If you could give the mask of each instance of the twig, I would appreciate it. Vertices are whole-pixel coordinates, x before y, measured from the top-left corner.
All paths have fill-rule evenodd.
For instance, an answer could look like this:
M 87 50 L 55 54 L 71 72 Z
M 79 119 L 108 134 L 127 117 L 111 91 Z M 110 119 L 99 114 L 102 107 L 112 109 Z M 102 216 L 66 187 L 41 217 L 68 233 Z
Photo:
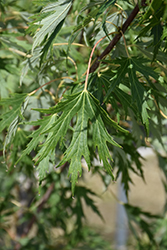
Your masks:
M 128 58 L 130 58 L 130 57 L 127 47 L 125 38 L 123 33 L 121 29 L 120 32 L 121 32 L 124 42 L 125 48 Z
M 101 61 L 105 56 L 109 54 L 114 47 L 118 42 L 120 39 L 122 35 L 121 32 L 120 33 L 115 35 L 115 36 L 106 48 L 96 60 L 94 63 L 91 67 L 89 71 L 89 73 L 91 73 L 95 71 L 98 67 L 100 63 L 100 59 Z M 137 4 L 127 19 L 123 25 L 121 31 L 122 29 L 122 33 L 126 33 L 125 32 L 132 22 L 138 13 L 139 11 L 139 5 Z M 144 6 L 146 1 L 142 1 L 142 5 Z
M 77 43 L 72 43 L 71 45 L 77 46 L 80 47 L 84 47 L 92 49 L 90 48 L 92 47 L 89 47 L 83 44 Z M 59 46 L 64 45 L 68 45 L 68 43 L 54 43 L 53 46 Z
M 63 77 L 55 79 L 54 79 L 44 84 L 35 90 L 28 94 L 30 96 L 34 94 L 39 90 L 45 86 L 48 85 L 53 82 L 58 80 L 67 79 L 73 80 L 73 78 L 69 77 Z
M 107 36 L 102 37 L 100 40 L 97 41 L 92 50 L 90 56 L 88 64 L 88 67 L 86 75 L 85 84 L 84 90 L 87 90 L 88 79 L 90 71 L 90 67 L 93 54 L 96 47 L 103 39 L 107 37 Z M 112 34 L 117 33 L 115 32 L 110 32 L 112 33 L 108 34 L 108 36 Z
M 167 115 L 165 115 L 161 109 L 159 107 L 155 99 L 156 98 L 152 96 L 154 100 L 154 102 L 161 115 L 166 119 L 167 119 Z

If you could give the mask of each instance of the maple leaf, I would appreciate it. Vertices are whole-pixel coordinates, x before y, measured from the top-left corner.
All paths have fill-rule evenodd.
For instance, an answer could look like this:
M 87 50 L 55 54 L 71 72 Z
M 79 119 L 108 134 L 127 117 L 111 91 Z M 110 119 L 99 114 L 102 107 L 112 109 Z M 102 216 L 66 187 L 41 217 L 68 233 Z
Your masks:
M 145 82 L 152 86 L 152 81 L 151 83 L 150 77 L 155 78 L 153 79 L 158 80 L 158 74 L 151 68 L 146 65 L 145 64 L 149 62 L 149 60 L 139 57 L 133 57 L 129 58 L 125 58 L 117 59 L 113 62 L 120 65 L 121 66 L 117 67 L 115 76 L 112 75 L 111 79 L 109 80 L 110 84 L 107 91 L 104 101 L 105 102 L 109 99 L 112 92 L 116 90 L 117 91 L 116 87 L 119 86 L 120 83 L 125 84 L 125 79 L 127 79 L 130 86 L 128 86 L 131 90 L 131 98 L 133 103 L 130 104 L 136 103 L 137 107 L 137 110 L 143 122 L 146 126 L 147 131 L 148 133 L 148 120 L 149 116 L 146 109 L 149 109 L 145 99 L 148 94 L 148 91 L 143 82 L 144 81 L 139 81 L 139 75 L 140 73 L 140 77 L 144 78 Z M 129 104 L 127 104 L 128 108 Z
M 88 146 L 88 122 L 91 122 L 93 129 L 93 143 L 94 151 L 98 149 L 99 158 L 103 161 L 104 167 L 109 174 L 114 178 L 111 166 L 108 160 L 112 160 L 107 144 L 107 142 L 116 146 L 120 147 L 113 139 L 109 134 L 104 126 L 104 122 L 108 123 L 116 129 L 123 132 L 128 132 L 120 127 L 117 123 L 110 119 L 108 115 L 101 107 L 98 100 L 87 91 L 85 89 L 84 91 L 65 97 L 65 100 L 60 102 L 54 107 L 47 109 L 35 109 L 41 112 L 50 114 L 50 117 L 46 117 L 42 120 L 41 126 L 38 130 L 33 132 L 31 136 L 32 138 L 31 142 L 28 144 L 27 148 L 23 153 L 22 157 L 26 154 L 31 152 L 32 149 L 37 147 L 38 143 L 44 139 L 44 134 L 47 133 L 47 137 L 44 143 L 40 146 L 41 148 L 33 160 L 36 160 L 36 164 L 40 163 L 46 157 L 50 154 L 52 154 L 59 141 L 63 139 L 67 132 L 70 127 L 70 122 L 73 117 L 77 114 L 76 124 L 73 130 L 74 130 L 72 140 L 69 146 L 66 150 L 63 158 L 57 166 L 58 167 L 68 161 L 70 162 L 69 175 L 71 175 L 72 189 L 72 194 L 74 194 L 74 190 L 78 177 L 78 172 L 81 177 L 82 171 L 81 158 L 84 157 L 88 165 L 89 169 L 91 164 L 90 159 L 90 152 Z M 62 112 L 60 116 L 56 119 L 56 115 L 54 114 Z M 44 176 L 41 170 L 39 175 Z
M 67 161 L 71 161 L 69 169 L 69 176 L 71 173 L 72 189 L 72 193 L 74 193 L 74 189 L 78 176 L 78 172 L 81 177 L 82 172 L 81 159 L 83 155 L 90 169 L 90 154 L 87 143 L 87 129 L 89 119 L 92 123 L 93 129 L 93 140 L 94 150 L 98 147 L 99 158 L 103 161 L 104 167 L 107 171 L 112 177 L 114 179 L 110 163 L 109 164 L 108 159 L 113 160 L 110 154 L 106 143 L 107 141 L 115 146 L 119 146 L 108 133 L 104 125 L 102 118 L 110 121 L 111 124 L 116 128 L 123 131 L 123 129 L 117 125 L 114 121 L 112 121 L 104 110 L 100 106 L 98 101 L 87 91 L 83 91 L 80 95 L 80 105 L 79 109 L 77 113 L 77 120 L 75 129 L 72 140 L 70 145 L 66 151 L 63 159 L 58 166 L 62 165 Z

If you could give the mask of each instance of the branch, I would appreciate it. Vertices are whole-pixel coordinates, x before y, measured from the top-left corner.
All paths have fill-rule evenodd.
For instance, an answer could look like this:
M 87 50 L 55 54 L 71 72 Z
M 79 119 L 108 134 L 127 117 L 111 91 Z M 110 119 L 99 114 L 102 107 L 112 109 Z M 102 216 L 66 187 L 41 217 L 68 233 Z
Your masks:
M 119 32 L 121 33 L 115 35 L 115 36 L 110 43 L 102 53 L 95 61 L 93 65 L 91 67 L 89 73 L 91 73 L 95 71 L 98 67 L 100 63 L 101 58 L 102 59 L 111 52 L 111 51 L 118 42 L 120 39 L 122 35 L 122 33 L 124 34 L 127 29 L 130 25 L 138 13 L 139 11 L 139 5 L 137 4 L 127 19 L 124 23 L 121 30 L 122 32 L 123 33 Z M 142 0 L 141 5 L 144 6 L 146 5 L 145 0 Z

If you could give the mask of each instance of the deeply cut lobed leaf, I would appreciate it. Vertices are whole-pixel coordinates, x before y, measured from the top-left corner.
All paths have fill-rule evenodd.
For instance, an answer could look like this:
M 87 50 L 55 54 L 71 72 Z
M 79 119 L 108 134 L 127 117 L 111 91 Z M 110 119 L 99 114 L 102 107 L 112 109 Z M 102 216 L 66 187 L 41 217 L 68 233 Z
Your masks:
M 72 193 L 74 194 L 75 185 L 77 181 L 78 177 L 78 172 L 81 177 L 82 171 L 81 158 L 84 157 L 88 165 L 89 170 L 91 165 L 90 158 L 90 152 L 88 146 L 88 122 L 91 122 L 93 129 L 93 143 L 94 151 L 98 148 L 98 153 L 101 161 L 103 161 L 104 167 L 109 174 L 114 178 L 109 160 L 112 160 L 107 144 L 107 142 L 115 146 L 119 146 L 113 139 L 109 134 L 105 128 L 103 120 L 108 123 L 116 129 L 126 133 L 127 131 L 120 127 L 117 123 L 110 119 L 107 113 L 103 110 L 99 104 L 98 100 L 94 97 L 87 91 L 83 91 L 66 97 L 66 100 L 60 102 L 54 107 L 47 110 L 43 109 L 38 109 L 38 111 L 51 114 L 48 118 L 44 117 L 41 127 L 37 131 L 33 132 L 32 137 L 33 137 L 26 150 L 24 151 L 23 156 L 28 153 L 38 145 L 39 141 L 44 139 L 44 134 L 48 133 L 45 142 L 41 146 L 41 148 L 35 158 L 37 164 L 39 163 L 51 153 L 53 153 L 58 143 L 63 139 L 67 132 L 70 127 L 70 122 L 73 117 L 77 114 L 76 125 L 75 125 L 71 143 L 65 152 L 63 158 L 60 162 L 57 167 L 61 166 L 63 164 L 68 161 L 70 162 L 69 175 L 71 175 L 72 189 Z M 63 112 L 58 119 L 54 120 L 55 113 Z
M 32 51 L 38 46 L 42 44 L 42 43 L 47 40 L 49 42 L 47 39 L 51 39 L 50 38 L 53 40 L 52 34 L 54 33 L 54 37 L 58 33 L 60 29 L 58 28 L 56 33 L 56 29 L 60 23 L 64 20 L 68 13 L 72 4 L 73 3 L 69 0 L 69 1 L 62 0 L 58 0 L 58 1 L 54 3 L 50 3 L 50 4 L 43 8 L 42 13 L 49 13 L 47 14 L 49 15 L 42 19 L 41 20 L 38 24 L 42 26 L 41 27 L 36 33 L 34 37 L 34 41 L 32 49 Z
M 120 65 L 116 70 L 115 76 L 110 78 L 110 85 L 106 94 L 104 102 L 105 102 L 109 99 L 112 92 L 115 92 L 116 87 L 119 86 L 120 83 L 124 84 L 126 78 L 126 80 L 128 80 L 129 87 L 131 90 L 131 97 L 132 101 L 131 106 L 135 102 L 137 106 L 137 111 L 138 113 L 141 117 L 143 124 L 145 124 L 148 134 L 149 126 L 148 127 L 149 120 L 149 116 L 147 112 L 149 108 L 148 103 L 146 106 L 146 96 L 148 96 L 148 91 L 146 87 L 146 84 L 150 85 L 150 87 L 152 87 L 152 83 L 150 79 L 151 78 L 155 78 L 153 79 L 158 80 L 158 75 L 152 68 L 147 66 L 148 65 L 144 65 L 150 61 L 146 59 L 139 57 L 133 57 L 129 58 L 125 58 L 117 59 L 113 62 Z M 144 78 L 144 82 L 139 80 L 139 76 L 143 78 Z M 129 106 L 128 102 L 127 104 L 127 108 Z M 108 86 L 108 81 L 107 84 Z

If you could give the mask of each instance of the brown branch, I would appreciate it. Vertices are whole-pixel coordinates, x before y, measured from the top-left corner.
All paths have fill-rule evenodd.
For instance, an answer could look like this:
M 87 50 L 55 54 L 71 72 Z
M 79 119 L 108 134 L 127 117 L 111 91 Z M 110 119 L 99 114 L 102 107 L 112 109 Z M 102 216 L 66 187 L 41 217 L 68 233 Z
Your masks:
M 100 63 L 101 58 L 102 59 L 111 52 L 111 51 L 118 42 L 120 39 L 122 35 L 121 32 L 115 35 L 115 36 L 110 43 L 97 59 L 95 61 L 93 65 L 91 66 L 89 74 L 90 73 L 91 73 L 95 71 L 98 67 Z M 123 34 L 124 34 L 127 29 L 130 25 L 138 13 L 139 11 L 139 5 L 137 4 L 127 19 L 124 23 L 121 30 Z M 144 6 L 145 6 L 146 2 L 145 0 L 142 0 L 141 5 Z
M 61 167 L 61 173 L 64 172 L 65 169 L 69 166 L 69 162 L 65 162 Z

